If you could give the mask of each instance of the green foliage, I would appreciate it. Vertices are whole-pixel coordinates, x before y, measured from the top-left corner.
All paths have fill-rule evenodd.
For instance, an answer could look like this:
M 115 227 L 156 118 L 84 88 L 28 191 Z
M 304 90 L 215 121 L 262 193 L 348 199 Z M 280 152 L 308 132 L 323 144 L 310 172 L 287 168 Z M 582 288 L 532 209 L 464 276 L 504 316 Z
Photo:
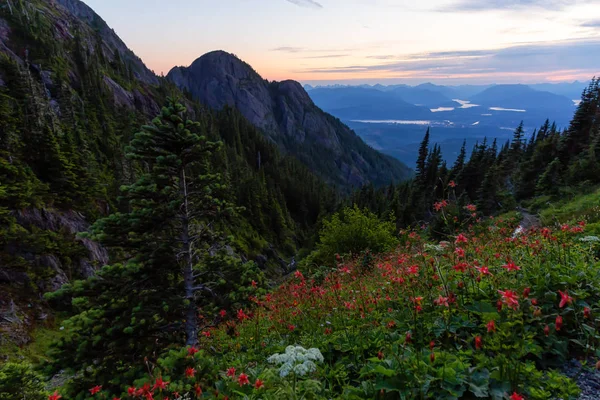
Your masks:
M 42 377 L 34 371 L 30 365 L 23 363 L 11 363 L 0 364 L 0 400 L 13 400 L 17 399 L 46 400 L 48 395 L 45 389 Z
M 587 233 L 579 226 L 533 231 L 512 239 L 516 221 L 496 221 L 474 226 L 441 242 L 430 242 L 414 231 L 403 234 L 403 246 L 390 253 L 377 255 L 371 271 L 364 271 L 361 259 L 343 261 L 321 282 L 305 277 L 299 272 L 272 292 L 257 298 L 255 308 L 239 308 L 236 319 L 226 319 L 217 327 L 205 327 L 197 352 L 190 348 L 174 348 L 155 361 L 146 364 L 149 373 L 145 378 L 129 381 L 138 391 L 145 383 L 156 398 L 188 393 L 193 397 L 201 389 L 204 398 L 239 397 L 253 399 L 301 398 L 322 399 L 467 399 L 480 398 L 505 399 L 515 392 L 529 399 L 576 399 L 579 393 L 578 385 L 559 371 L 566 361 L 575 356 L 595 360 L 600 356 L 600 289 L 600 276 L 597 260 L 586 244 L 578 240 Z M 323 361 L 313 352 L 314 357 L 289 358 L 289 345 L 318 349 Z M 124 397 L 129 385 L 124 383 L 117 391 L 103 391 L 105 398 L 115 395 Z M 290 366 L 313 361 L 296 370 L 281 367 L 288 361 Z M 169 383 L 159 390 L 157 384 L 164 380 Z
M 320 240 L 315 251 L 307 259 L 306 264 L 333 265 L 335 255 L 342 255 L 351 254 L 356 255 L 368 250 L 375 253 L 379 253 L 391 250 L 398 244 L 394 223 L 389 221 L 382 221 L 374 214 L 366 210 L 360 210 L 357 206 L 344 209 L 323 222 L 323 227 L 320 233 Z

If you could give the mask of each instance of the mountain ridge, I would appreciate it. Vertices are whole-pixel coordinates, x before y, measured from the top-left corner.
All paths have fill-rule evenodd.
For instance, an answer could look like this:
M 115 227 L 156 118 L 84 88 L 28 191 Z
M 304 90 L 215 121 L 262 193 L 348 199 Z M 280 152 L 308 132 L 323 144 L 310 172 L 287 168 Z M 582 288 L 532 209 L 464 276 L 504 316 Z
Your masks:
M 190 93 L 194 99 L 213 109 L 218 110 L 228 106 L 237 108 L 248 119 L 286 152 L 294 155 L 327 181 L 338 186 L 361 186 L 369 182 L 380 185 L 405 179 L 411 174 L 409 168 L 392 158 L 381 154 L 367 145 L 349 128 L 317 107 L 300 83 L 290 80 L 278 82 L 265 80 L 249 65 L 234 55 L 218 49 L 196 59 L 189 67 L 175 67 L 165 77 L 181 89 Z

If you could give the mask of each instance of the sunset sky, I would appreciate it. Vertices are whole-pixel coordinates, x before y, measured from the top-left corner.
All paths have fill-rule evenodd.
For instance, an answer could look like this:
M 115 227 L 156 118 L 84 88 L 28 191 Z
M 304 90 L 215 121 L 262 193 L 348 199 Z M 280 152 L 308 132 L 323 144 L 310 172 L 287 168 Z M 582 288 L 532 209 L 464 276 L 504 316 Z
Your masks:
M 587 80 L 600 73 L 600 0 L 284 0 L 84 0 L 115 30 L 132 50 L 156 73 L 167 73 L 175 65 L 188 65 L 207 51 L 221 49 L 235 54 L 253 66 L 263 77 L 271 80 L 294 79 L 307 83 L 419 83 L 429 81 L 439 83 L 477 83 L 532 82 Z

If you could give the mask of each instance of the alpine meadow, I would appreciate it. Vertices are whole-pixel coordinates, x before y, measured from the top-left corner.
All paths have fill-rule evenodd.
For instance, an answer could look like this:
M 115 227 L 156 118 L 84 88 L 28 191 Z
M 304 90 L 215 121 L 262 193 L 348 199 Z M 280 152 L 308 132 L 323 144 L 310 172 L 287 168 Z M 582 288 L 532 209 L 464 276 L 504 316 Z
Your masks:
M 429 0 L 414 5 L 404 1 L 314 0 L 209 1 L 73 0 L 0 0 L 0 400 L 386 399 L 600 400 L 600 77 L 600 2 Z

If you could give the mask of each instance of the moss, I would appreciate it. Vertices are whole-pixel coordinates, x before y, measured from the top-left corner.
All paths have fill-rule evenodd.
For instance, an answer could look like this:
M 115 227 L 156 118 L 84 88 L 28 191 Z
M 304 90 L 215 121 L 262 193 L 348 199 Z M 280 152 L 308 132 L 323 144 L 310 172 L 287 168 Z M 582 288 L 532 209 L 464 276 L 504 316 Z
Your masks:
M 39 366 L 48 361 L 49 361 L 48 354 L 52 344 L 63 336 L 63 332 L 60 328 L 63 319 L 62 315 L 55 318 L 52 322 L 48 323 L 44 326 L 40 326 L 34 329 L 30 333 L 30 339 L 29 344 L 21 347 L 9 341 L 0 342 L 0 353 L 4 356 L 0 359 L 0 363 L 9 362 L 25 361 L 35 366 Z

